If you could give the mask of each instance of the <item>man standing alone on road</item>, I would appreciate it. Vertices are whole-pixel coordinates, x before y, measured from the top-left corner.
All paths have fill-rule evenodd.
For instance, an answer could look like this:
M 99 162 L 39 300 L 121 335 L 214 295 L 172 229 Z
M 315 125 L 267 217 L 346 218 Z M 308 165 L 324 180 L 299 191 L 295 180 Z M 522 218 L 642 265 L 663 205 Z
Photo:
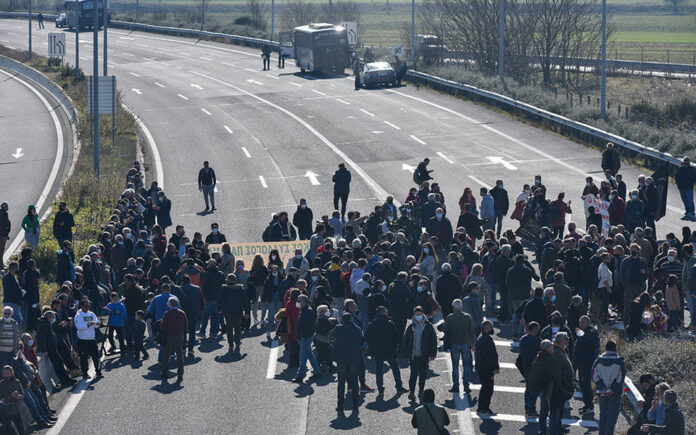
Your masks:
M 332 180 L 334 183 L 334 196 L 333 201 L 335 210 L 339 210 L 339 198 L 341 201 L 341 206 L 340 210 L 342 219 L 345 221 L 346 208 L 348 196 L 350 191 L 351 173 L 345 168 L 345 164 L 342 162 L 338 164 L 338 169 L 334 174 Z
M 612 142 L 607 143 L 605 151 L 602 154 L 602 161 L 601 165 L 603 172 L 608 170 L 612 171 L 612 175 L 616 175 L 621 167 L 620 155 L 618 151 Z
M 0 206 L 0 270 L 4 269 L 4 260 L 3 260 L 5 249 L 6 244 L 9 238 L 9 234 L 11 229 L 11 223 L 9 219 L 8 212 L 8 202 L 3 202 Z
M 359 75 L 360 71 L 360 62 L 359 57 L 355 56 L 352 67 L 353 69 L 355 85 L 355 90 L 359 90 L 360 88 L 360 79 Z
M 504 188 L 504 184 L 502 180 L 496 180 L 496 186 L 490 191 L 490 195 L 493 197 L 494 203 L 494 214 L 493 223 L 491 229 L 495 229 L 497 237 L 500 237 L 504 217 L 507 213 L 509 208 L 509 202 L 508 193 Z
M 203 168 L 200 169 L 198 177 L 198 184 L 199 188 L 203 193 L 205 204 L 206 206 L 204 212 L 210 210 L 209 203 L 210 200 L 210 206 L 212 206 L 212 210 L 216 210 L 214 198 L 214 190 L 216 183 L 216 176 L 214 170 L 209 167 L 209 161 L 204 161 Z
M 693 197 L 694 185 L 696 182 L 696 168 L 692 167 L 690 161 L 689 157 L 684 157 L 681 164 L 678 169 L 675 178 L 685 210 L 684 220 L 696 220 Z M 0 238 L 2 237 L 1 230 L 0 231 Z

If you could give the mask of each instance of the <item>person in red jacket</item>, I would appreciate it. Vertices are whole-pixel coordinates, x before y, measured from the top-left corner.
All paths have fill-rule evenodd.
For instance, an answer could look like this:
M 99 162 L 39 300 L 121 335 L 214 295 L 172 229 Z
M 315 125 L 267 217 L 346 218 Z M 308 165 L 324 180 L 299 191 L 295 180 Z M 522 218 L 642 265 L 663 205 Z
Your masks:
M 296 326 L 300 311 L 300 303 L 298 302 L 298 298 L 301 293 L 297 288 L 291 290 L 290 295 L 286 302 L 284 307 L 285 309 L 284 315 L 288 320 L 289 323 L 288 332 L 285 345 L 289 355 L 289 365 L 293 367 L 299 366 L 299 345 L 297 341 L 296 330 Z
M 564 201 L 564 192 L 560 192 L 558 195 L 557 200 L 551 202 L 550 204 L 554 218 L 552 224 L 554 228 L 554 237 L 562 239 L 565 226 L 566 215 L 573 213 L 570 207 L 571 203 L 570 199 L 567 204 Z
M 610 204 L 609 209 L 610 225 L 614 226 L 626 223 L 625 206 L 625 202 L 624 198 L 620 197 L 618 190 L 612 190 L 609 198 L 611 203 Z

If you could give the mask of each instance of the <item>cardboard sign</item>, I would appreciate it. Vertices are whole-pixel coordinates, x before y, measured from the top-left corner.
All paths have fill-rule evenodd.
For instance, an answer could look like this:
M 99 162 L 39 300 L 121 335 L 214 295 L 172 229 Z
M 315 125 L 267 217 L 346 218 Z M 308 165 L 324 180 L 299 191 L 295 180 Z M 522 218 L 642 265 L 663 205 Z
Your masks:
M 281 260 L 285 266 L 289 259 L 293 257 L 296 249 L 302 249 L 303 256 L 309 251 L 310 245 L 310 240 L 296 240 L 298 241 L 276 242 L 263 242 L 241 243 L 228 243 L 234 256 L 236 261 L 240 259 L 244 260 L 245 267 L 250 268 L 254 257 L 259 254 L 264 258 L 264 264 L 267 264 L 269 255 L 272 250 L 277 249 Z M 208 246 L 211 255 L 217 252 L 222 254 L 222 244 L 212 244 Z

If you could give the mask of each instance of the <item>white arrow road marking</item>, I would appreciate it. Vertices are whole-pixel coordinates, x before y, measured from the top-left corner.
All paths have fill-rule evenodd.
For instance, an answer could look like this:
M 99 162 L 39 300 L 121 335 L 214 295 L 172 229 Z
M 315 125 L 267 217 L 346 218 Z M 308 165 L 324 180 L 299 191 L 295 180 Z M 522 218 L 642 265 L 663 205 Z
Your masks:
M 442 152 L 437 152 L 436 154 L 440 157 L 444 159 L 447 163 L 452 164 L 453 164 L 456 162 Z
M 268 186 L 265 179 L 261 174 L 259 177 L 259 179 L 263 188 L 268 188 Z
M 249 152 L 246 147 L 241 147 L 242 151 L 243 151 L 247 158 L 251 158 L 251 154 Z
M 162 88 L 165 88 L 165 86 L 157 82 L 155 82 L 155 86 L 156 85 Z
M 318 180 L 318 174 L 315 173 L 311 171 L 308 171 L 303 175 L 308 178 L 313 186 L 320 185 L 320 183 Z
M 366 114 L 372 117 L 376 116 L 372 113 L 366 110 L 361 108 L 360 111 L 361 111 Z
M 426 145 L 426 143 L 425 142 L 414 135 L 410 135 L 411 138 L 422 145 Z
M 177 94 L 179 97 L 185 100 L 189 100 L 187 99 L 189 98 L 181 94 Z
M 501 164 L 506 168 L 509 170 L 517 170 L 517 167 L 506 161 L 505 161 L 503 157 L 493 156 L 488 156 L 487 159 L 488 159 L 493 163 L 497 163 Z
M 328 95 L 326 93 L 313 89 L 312 90 L 312 91 L 320 95 L 324 96 Z
M 247 79 L 247 82 L 259 85 L 263 85 L 262 83 L 252 79 Z
M 203 90 L 203 89 L 200 85 L 196 84 L 191 84 L 191 87 L 201 90 Z
M 129 72 L 129 74 L 135 77 L 142 77 L 138 74 L 133 72 Z
M 139 95 L 142 95 L 142 91 L 140 91 L 140 90 L 136 88 L 132 88 L 132 92 L 134 92 Z
M 201 108 L 201 111 L 208 115 L 211 115 L 211 112 L 210 112 L 204 108 Z
M 226 124 L 224 127 L 227 132 L 231 134 L 233 134 L 233 132 Z
M 23 156 L 24 153 L 22 152 L 23 148 L 17 148 L 16 151 L 17 152 L 11 155 L 16 159 L 17 159 Z
M 397 130 L 401 130 L 401 128 L 392 123 L 388 121 L 382 121 L 387 125 L 388 125 L 393 128 Z
M 401 170 L 406 170 L 412 173 L 414 173 L 416 168 L 417 167 L 413 166 L 403 163 L 405 164 L 402 164 Z

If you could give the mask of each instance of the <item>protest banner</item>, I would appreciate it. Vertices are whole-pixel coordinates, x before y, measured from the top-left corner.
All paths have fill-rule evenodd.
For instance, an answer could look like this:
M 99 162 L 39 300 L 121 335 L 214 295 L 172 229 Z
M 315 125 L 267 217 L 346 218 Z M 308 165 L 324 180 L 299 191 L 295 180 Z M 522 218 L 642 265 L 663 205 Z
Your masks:
M 268 257 L 271 251 L 275 249 L 278 250 L 279 257 L 285 266 L 290 258 L 294 256 L 296 248 L 302 250 L 304 256 L 309 250 L 310 240 L 296 240 L 298 241 L 274 242 L 229 243 L 230 249 L 236 260 L 243 259 L 246 268 L 250 268 L 253 259 L 255 255 L 260 254 L 264 259 L 264 263 L 268 263 Z M 209 247 L 210 254 L 219 253 L 222 255 L 222 244 L 211 244 Z

